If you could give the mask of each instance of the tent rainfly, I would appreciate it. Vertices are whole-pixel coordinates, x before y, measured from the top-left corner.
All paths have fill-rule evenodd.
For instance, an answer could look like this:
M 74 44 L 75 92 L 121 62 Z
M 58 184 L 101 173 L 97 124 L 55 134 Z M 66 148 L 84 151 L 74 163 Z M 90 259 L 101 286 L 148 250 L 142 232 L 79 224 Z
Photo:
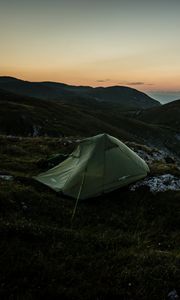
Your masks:
M 107 134 L 101 134 L 88 138 L 82 140 L 74 151 L 70 155 L 67 159 L 51 169 L 36 176 L 35 179 L 56 191 L 77 199 L 85 199 L 94 197 L 114 190 L 127 185 L 140 179 L 146 177 L 149 170 L 149 168 L 145 161 L 118 139 Z

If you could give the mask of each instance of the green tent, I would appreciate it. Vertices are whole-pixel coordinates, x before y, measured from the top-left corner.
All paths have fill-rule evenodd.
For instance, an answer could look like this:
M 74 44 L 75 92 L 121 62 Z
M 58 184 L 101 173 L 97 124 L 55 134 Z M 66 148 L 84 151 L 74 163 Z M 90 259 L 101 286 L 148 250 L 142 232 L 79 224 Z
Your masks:
M 82 140 L 77 147 L 67 159 L 51 169 L 35 177 L 35 179 L 44 184 L 47 185 L 57 192 L 62 192 L 66 195 L 80 199 L 85 199 L 97 196 L 103 193 L 109 192 L 129 184 L 146 176 L 149 171 L 148 165 L 134 152 L 119 140 L 107 134 L 99 134 L 99 135 Z

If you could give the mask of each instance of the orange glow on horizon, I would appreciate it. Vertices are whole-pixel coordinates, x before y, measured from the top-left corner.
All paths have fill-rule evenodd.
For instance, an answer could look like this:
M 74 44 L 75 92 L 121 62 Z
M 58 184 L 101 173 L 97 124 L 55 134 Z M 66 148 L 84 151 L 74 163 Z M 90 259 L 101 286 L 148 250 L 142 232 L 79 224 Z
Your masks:
M 174 0 L 173 4 L 169 1 L 131 1 L 131 5 L 126 1 L 117 0 L 107 1 L 101 0 L 92 2 L 83 0 L 55 1 L 32 0 L 30 1 L 14 1 L 12 5 L 9 1 L 4 1 L 0 11 L 1 51 L 0 72 L 1 76 L 7 75 L 30 81 L 55 81 L 75 85 L 104 86 L 125 85 L 145 92 L 152 91 L 180 91 L 180 61 L 179 57 L 180 49 L 180 41 L 178 33 L 180 26 L 179 12 L 180 8 L 180 1 Z
M 168 78 L 161 78 L 152 76 L 153 80 L 150 80 L 151 77 L 149 73 L 147 80 L 140 80 L 139 77 L 133 77 L 129 75 L 130 80 L 126 79 L 127 80 L 115 78 L 113 79 L 106 79 L 107 76 L 102 76 L 102 74 L 95 78 L 94 74 L 88 74 L 88 76 L 81 74 L 73 74 L 73 71 L 70 75 L 66 71 L 64 75 L 58 72 L 49 71 L 30 71 L 26 70 L 18 71 L 11 71 L 10 69 L 3 72 L 0 72 L 0 76 L 11 76 L 22 80 L 33 81 L 39 81 L 37 82 L 46 81 L 50 81 L 63 83 L 71 85 L 77 85 L 97 87 L 122 86 L 126 86 L 140 90 L 145 92 L 158 91 L 166 91 L 171 92 L 180 91 L 180 86 L 179 82 L 177 78 L 172 78 L 171 82 Z M 97 79 L 100 78 L 106 78 L 104 79 Z M 113 76 L 108 76 L 111 77 Z

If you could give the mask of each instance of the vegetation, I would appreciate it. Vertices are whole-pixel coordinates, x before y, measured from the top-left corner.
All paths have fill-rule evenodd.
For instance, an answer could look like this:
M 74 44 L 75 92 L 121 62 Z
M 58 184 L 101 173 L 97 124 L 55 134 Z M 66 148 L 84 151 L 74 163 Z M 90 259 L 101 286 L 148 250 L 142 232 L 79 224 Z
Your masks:
M 133 299 L 162 300 L 166 299 L 168 292 L 174 288 L 178 291 L 180 284 L 180 254 L 179 250 L 180 238 L 180 217 L 179 210 L 180 192 L 169 192 L 154 194 L 150 193 L 148 189 L 143 188 L 131 193 L 128 187 L 89 201 L 80 202 L 74 219 L 71 223 L 71 216 L 74 205 L 74 201 L 56 193 L 30 178 L 41 171 L 39 162 L 55 153 L 67 153 L 71 152 L 78 137 L 72 138 L 20 138 L 0 136 L 0 174 L 12 175 L 14 177 L 7 180 L 0 179 L 0 231 L 1 235 L 0 252 L 0 299 L 7 299 L 84 299 Z M 155 165 L 151 167 L 153 173 L 164 173 L 174 171 L 178 172 L 175 165 L 157 161 Z M 152 151 L 148 147 L 146 151 Z
M 178 133 L 180 129 L 180 120 L 179 116 L 180 112 L 180 100 L 176 100 L 161 106 L 160 107 L 152 108 L 146 111 L 147 110 L 141 111 L 141 112 L 138 116 L 139 119 L 146 120 L 146 122 L 148 122 L 156 124 L 161 124 L 167 127 L 174 128 L 177 132 Z
M 104 132 L 108 133 L 127 141 L 135 141 L 143 144 L 154 145 L 161 148 L 165 148 L 176 153 L 179 157 L 180 149 L 179 135 L 174 127 L 170 128 L 162 124 L 154 124 L 145 119 L 141 120 L 137 115 L 137 110 L 131 110 L 115 103 L 105 103 L 77 97 L 70 102 L 54 101 L 33 98 L 17 95 L 0 89 L 0 133 L 8 135 L 31 136 L 64 136 L 80 134 L 82 136 L 89 136 Z

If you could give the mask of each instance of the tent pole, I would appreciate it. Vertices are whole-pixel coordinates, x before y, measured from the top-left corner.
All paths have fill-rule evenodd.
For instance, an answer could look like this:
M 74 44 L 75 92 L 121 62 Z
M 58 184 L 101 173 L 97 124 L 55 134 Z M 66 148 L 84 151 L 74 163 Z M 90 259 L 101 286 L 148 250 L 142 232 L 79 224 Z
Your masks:
M 104 193 L 105 181 L 105 173 L 106 169 L 105 171 L 106 157 L 106 134 L 104 137 L 104 147 L 103 151 L 104 149 L 103 162 L 103 185 L 102 190 L 103 188 L 102 192 Z
M 83 174 L 82 180 L 79 190 L 75 205 L 73 210 L 71 218 L 71 223 L 73 221 L 76 211 L 78 203 L 82 190 L 82 189 L 84 182 L 86 170 L 86 168 Z

